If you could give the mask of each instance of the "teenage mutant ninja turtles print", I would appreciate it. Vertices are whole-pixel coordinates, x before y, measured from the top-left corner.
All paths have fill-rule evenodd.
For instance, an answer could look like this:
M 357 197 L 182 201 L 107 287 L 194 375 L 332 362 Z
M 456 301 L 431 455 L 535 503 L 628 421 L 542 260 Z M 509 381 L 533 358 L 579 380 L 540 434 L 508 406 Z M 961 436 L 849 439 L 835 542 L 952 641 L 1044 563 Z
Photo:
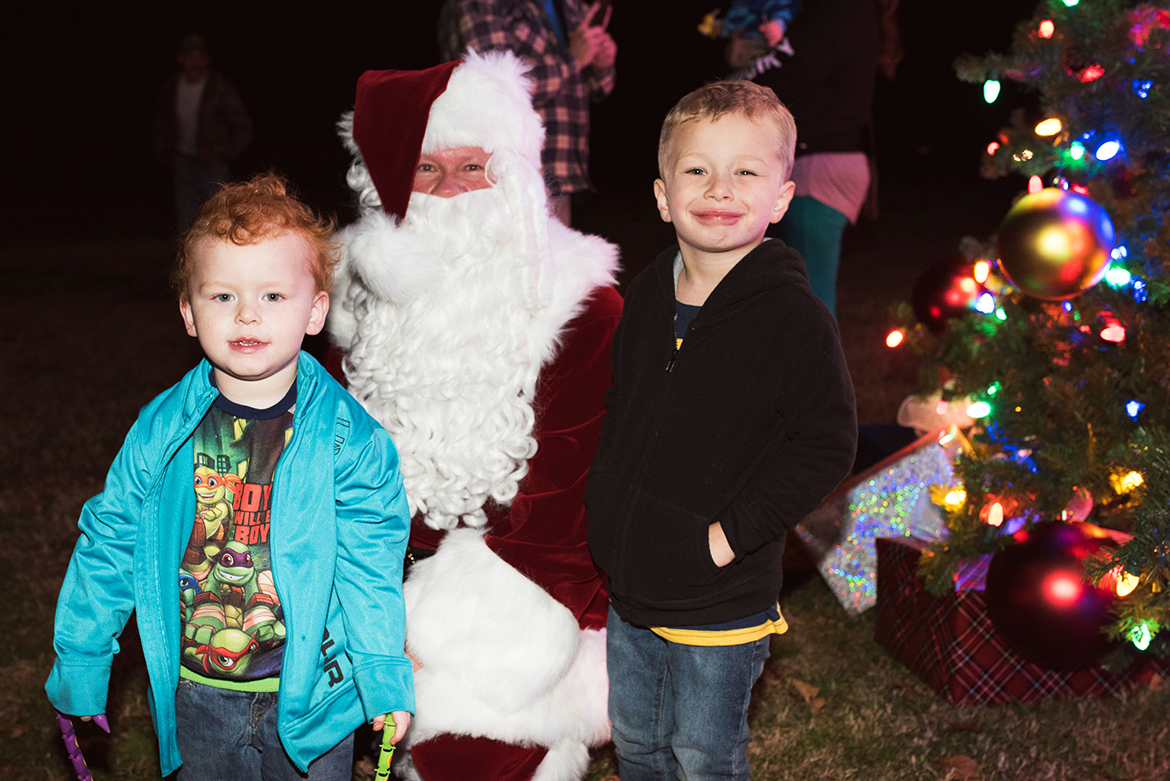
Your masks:
M 182 665 L 196 675 L 228 681 L 249 681 L 278 675 L 285 634 L 283 614 L 271 571 L 269 537 L 275 465 L 292 431 L 292 409 L 269 417 L 255 418 L 221 398 L 202 420 L 194 435 L 194 490 L 197 510 L 178 577 L 183 628 Z

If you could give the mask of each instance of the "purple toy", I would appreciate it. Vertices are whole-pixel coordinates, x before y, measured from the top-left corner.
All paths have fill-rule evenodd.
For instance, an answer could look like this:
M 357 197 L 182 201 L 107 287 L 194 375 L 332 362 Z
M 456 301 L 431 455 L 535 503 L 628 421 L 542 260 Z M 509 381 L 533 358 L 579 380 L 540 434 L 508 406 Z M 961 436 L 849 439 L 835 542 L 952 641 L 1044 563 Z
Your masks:
M 58 711 L 56 715 L 69 758 L 78 777 L 78 781 L 92 781 L 92 777 L 79 746 L 71 719 Z M 106 732 L 110 732 L 108 720 L 105 714 L 99 714 L 92 717 L 93 722 Z

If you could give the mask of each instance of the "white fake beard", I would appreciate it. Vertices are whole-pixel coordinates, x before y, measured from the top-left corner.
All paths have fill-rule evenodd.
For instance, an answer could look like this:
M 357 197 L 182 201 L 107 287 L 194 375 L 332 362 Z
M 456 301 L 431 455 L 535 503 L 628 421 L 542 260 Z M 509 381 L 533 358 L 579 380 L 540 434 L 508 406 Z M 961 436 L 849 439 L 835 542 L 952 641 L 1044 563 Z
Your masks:
M 413 194 L 404 224 L 436 249 L 432 261 L 442 267 L 435 284 L 400 306 L 375 297 L 360 284 L 352 286 L 347 306 L 352 306 L 358 325 L 345 368 L 351 392 L 390 433 L 399 450 L 406 491 L 412 513 L 421 512 L 432 529 L 453 529 L 461 522 L 480 528 L 487 522 L 483 507 L 488 498 L 505 505 L 514 498 L 536 448 L 532 404 L 541 361 L 527 339 L 531 316 L 523 305 L 529 259 L 517 258 L 511 250 L 513 233 L 505 200 L 492 188 L 447 198 Z

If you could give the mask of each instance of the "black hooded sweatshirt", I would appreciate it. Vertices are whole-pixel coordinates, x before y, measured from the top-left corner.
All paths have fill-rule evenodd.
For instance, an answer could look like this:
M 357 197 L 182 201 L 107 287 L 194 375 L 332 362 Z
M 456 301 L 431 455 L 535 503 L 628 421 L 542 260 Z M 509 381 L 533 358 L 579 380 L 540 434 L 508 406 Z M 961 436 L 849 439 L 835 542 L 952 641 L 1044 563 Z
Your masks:
M 857 434 L 853 391 L 834 318 L 811 292 L 801 256 L 778 240 L 765 241 L 735 265 L 713 291 L 690 326 L 676 355 L 674 331 L 676 246 L 664 252 L 630 284 L 612 348 L 614 384 L 606 396 L 606 417 L 586 488 L 589 546 L 597 565 L 607 573 L 612 607 L 627 621 L 642 626 L 698 626 L 740 619 L 774 606 L 782 585 L 781 559 L 786 534 L 836 487 L 853 463 Z M 720 569 L 709 556 L 708 526 L 719 520 L 736 558 Z

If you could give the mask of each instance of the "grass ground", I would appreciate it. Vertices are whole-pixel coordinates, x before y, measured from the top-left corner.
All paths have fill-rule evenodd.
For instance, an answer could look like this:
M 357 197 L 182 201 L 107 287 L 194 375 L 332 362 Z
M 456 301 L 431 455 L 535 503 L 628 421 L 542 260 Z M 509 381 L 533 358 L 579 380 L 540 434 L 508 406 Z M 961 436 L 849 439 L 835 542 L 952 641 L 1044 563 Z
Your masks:
M 138 408 L 180 376 L 198 357 L 197 346 L 183 334 L 164 280 L 169 251 L 164 242 L 128 242 L 0 250 L 0 395 L 0 570 L 7 576 L 7 603 L 0 613 L 0 778 L 11 781 L 72 778 L 42 686 L 52 660 L 51 627 L 55 598 L 74 542 L 78 509 L 96 491 Z M 1170 778 L 1170 689 L 1148 688 L 1123 696 L 1000 707 L 953 708 L 923 685 L 873 642 L 873 616 L 848 617 L 819 578 L 795 573 L 782 601 L 792 631 L 773 640 L 773 653 L 757 692 L 752 720 L 753 777 L 760 781 L 827 779 L 1147 780 Z M 898 404 L 912 388 L 914 366 L 883 346 L 887 306 L 908 297 L 913 281 L 928 262 L 952 253 L 962 233 L 989 233 L 1002 211 L 988 211 L 960 194 L 944 194 L 925 206 L 918 197 L 912 210 L 894 193 L 883 219 L 850 232 L 841 274 L 840 321 L 863 424 L 891 424 Z M 109 708 L 113 732 L 108 738 L 87 724 L 78 731 L 97 780 L 157 778 L 157 759 L 145 695 L 145 674 L 131 626 L 114 670 Z M 643 198 L 583 209 L 582 224 L 620 241 L 632 272 L 668 237 Z M 589 778 L 599 779 L 617 772 L 609 749 L 597 753 Z M 372 767 L 364 760 L 354 777 L 372 778 Z

